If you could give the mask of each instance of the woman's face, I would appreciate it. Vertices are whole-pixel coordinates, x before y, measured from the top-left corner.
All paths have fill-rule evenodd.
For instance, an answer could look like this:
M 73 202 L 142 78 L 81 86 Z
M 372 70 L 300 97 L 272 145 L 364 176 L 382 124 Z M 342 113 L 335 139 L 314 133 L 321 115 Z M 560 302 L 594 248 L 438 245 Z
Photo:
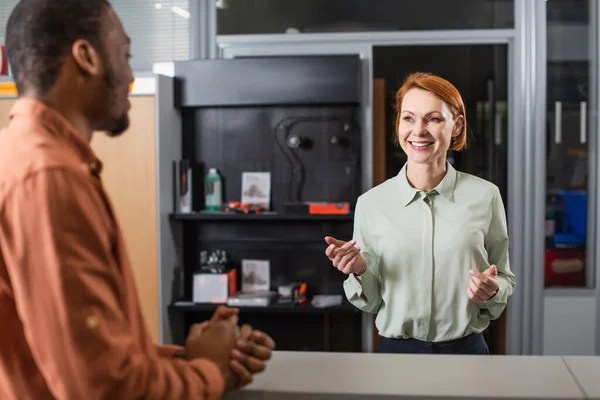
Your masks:
M 452 137 L 457 135 L 460 131 L 458 124 L 462 124 L 462 116 L 455 120 L 448 104 L 432 93 L 418 88 L 413 88 L 408 91 L 403 98 L 398 129 L 398 141 L 410 161 L 417 163 L 435 163 L 444 160 L 450 145 Z

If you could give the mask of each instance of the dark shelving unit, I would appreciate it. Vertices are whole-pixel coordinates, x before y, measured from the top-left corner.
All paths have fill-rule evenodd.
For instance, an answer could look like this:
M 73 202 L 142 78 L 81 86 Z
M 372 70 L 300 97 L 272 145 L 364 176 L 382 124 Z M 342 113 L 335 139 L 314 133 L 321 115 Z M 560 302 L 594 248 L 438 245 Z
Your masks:
M 361 89 L 360 59 L 354 56 L 309 56 L 304 57 L 268 57 L 225 60 L 192 60 L 175 62 L 174 104 L 181 119 L 182 136 L 176 152 L 194 163 L 194 179 L 204 176 L 210 167 L 218 169 L 223 179 L 223 202 L 240 201 L 242 172 L 271 172 L 270 211 L 255 214 L 197 211 L 189 213 L 169 212 L 168 220 L 174 246 L 171 251 L 179 261 L 172 268 L 174 278 L 170 297 L 165 306 L 168 311 L 169 330 L 175 343 L 182 345 L 192 324 L 209 319 L 218 304 L 193 304 L 193 275 L 198 272 L 201 252 L 221 250 L 227 253 L 228 267 L 237 269 L 237 288 L 241 289 L 241 264 L 243 259 L 269 260 L 271 290 L 277 290 L 278 285 L 304 281 L 307 285 L 308 305 L 275 304 L 265 307 L 240 307 L 240 322 L 269 333 L 276 341 L 279 350 L 304 351 L 361 351 L 361 312 L 347 302 L 343 294 L 343 282 L 346 277 L 331 265 L 324 253 L 326 246 L 324 239 L 327 234 L 347 241 L 352 237 L 354 213 L 311 215 L 285 213 L 285 203 L 320 202 L 349 202 L 352 211 L 361 190 L 361 131 L 359 126 Z M 313 295 L 343 295 L 343 304 L 319 309 L 309 304 Z M 204 210 L 202 178 L 193 190 L 194 210 Z M 289 146 L 289 136 L 297 137 L 306 147 Z

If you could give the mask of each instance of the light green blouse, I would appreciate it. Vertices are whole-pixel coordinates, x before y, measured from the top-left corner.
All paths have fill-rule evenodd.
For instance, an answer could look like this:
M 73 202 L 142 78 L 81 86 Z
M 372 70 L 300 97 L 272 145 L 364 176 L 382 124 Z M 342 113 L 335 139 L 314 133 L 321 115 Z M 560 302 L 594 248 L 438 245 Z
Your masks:
M 344 290 L 349 301 L 363 312 L 377 313 L 376 324 L 381 336 L 392 338 L 412 338 L 432 342 L 455 339 L 485 330 L 491 320 L 500 317 L 515 286 L 515 277 L 509 268 L 508 240 L 505 210 L 499 190 L 495 185 L 477 177 L 456 171 L 448 162 L 446 176 L 436 188 L 426 193 L 411 187 L 406 178 L 406 165 L 397 175 L 360 196 L 355 209 L 354 238 L 369 266 L 361 278 L 351 275 L 344 281 Z M 484 304 L 479 305 L 468 298 L 469 269 L 486 270 L 492 263 L 498 267 L 499 292 Z

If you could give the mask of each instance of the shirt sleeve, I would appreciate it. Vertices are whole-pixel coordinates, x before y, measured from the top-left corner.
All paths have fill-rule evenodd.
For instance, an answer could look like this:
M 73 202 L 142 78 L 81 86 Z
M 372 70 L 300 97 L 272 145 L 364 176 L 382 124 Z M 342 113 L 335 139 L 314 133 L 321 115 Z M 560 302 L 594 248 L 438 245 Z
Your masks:
M 151 399 L 218 399 L 222 394 L 225 384 L 218 368 L 213 362 L 203 359 L 189 360 L 159 357 L 157 352 L 144 351 L 139 342 L 140 330 L 133 327 L 126 311 L 135 308 L 123 289 L 122 267 L 115 256 L 120 251 L 115 240 L 115 228 L 100 190 L 88 176 L 72 171 L 57 169 L 34 174 L 14 188 L 0 207 L 0 247 L 9 275 L 18 314 L 22 322 L 25 336 L 33 357 L 53 396 L 62 399 L 138 398 Z
M 184 352 L 184 347 L 175 345 L 156 345 L 156 349 L 160 357 L 170 358 L 174 357 L 177 353 Z
M 516 283 L 515 276 L 510 269 L 509 260 L 509 240 L 507 230 L 506 215 L 502 199 L 499 190 L 496 189 L 492 203 L 491 212 L 492 212 L 490 224 L 485 240 L 485 245 L 488 255 L 488 261 L 490 265 L 496 265 L 498 273 L 498 281 L 499 285 L 498 292 L 491 298 L 479 306 L 489 314 L 491 319 L 497 319 L 502 313 L 507 305 L 508 297 L 513 293 Z
M 362 311 L 370 313 L 378 313 L 382 300 L 378 273 L 379 257 L 374 249 L 368 227 L 366 216 L 361 201 L 359 197 L 355 209 L 354 232 L 353 237 L 356 241 L 357 245 L 361 248 L 361 254 L 365 259 L 367 263 L 367 269 L 364 274 L 358 277 L 351 273 L 344 282 L 344 288 L 345 294 L 349 302 Z

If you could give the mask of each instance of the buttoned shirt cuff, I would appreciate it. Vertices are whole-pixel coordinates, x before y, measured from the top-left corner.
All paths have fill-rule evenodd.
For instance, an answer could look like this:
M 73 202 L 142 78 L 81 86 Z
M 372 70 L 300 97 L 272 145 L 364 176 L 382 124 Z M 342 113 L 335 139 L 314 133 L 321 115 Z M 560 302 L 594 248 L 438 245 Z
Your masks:
M 370 273 L 369 272 L 368 269 L 361 277 L 351 274 L 348 277 L 344 282 L 344 289 L 347 299 L 354 305 L 360 309 L 367 307 L 369 302 L 367 297 L 364 292 L 364 284 L 369 284 L 362 279 L 372 279 L 372 276 L 364 276 Z
M 344 286 L 346 290 L 346 294 L 348 295 L 352 294 L 358 298 L 362 297 L 363 291 L 361 280 L 362 278 L 353 274 L 349 274 L 348 277 L 344 283 Z
M 503 302 L 504 296 L 508 283 L 503 279 L 499 278 L 498 280 L 498 284 L 499 284 L 497 292 L 489 299 L 483 303 L 481 305 L 482 308 L 487 308 L 492 306 L 500 302 Z

